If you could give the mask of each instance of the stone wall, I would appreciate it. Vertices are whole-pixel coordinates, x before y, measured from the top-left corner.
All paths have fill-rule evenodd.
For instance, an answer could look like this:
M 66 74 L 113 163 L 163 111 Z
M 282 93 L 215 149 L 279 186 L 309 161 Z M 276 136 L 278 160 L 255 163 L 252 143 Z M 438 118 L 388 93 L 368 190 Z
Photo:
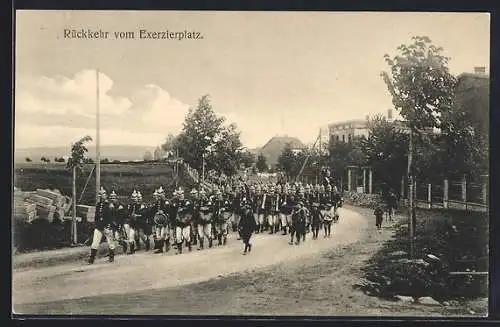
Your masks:
M 344 192 L 343 196 L 344 200 L 344 203 L 355 206 L 370 208 L 374 209 L 375 208 L 377 204 L 381 203 L 381 196 L 378 194 L 368 194 L 352 192 Z

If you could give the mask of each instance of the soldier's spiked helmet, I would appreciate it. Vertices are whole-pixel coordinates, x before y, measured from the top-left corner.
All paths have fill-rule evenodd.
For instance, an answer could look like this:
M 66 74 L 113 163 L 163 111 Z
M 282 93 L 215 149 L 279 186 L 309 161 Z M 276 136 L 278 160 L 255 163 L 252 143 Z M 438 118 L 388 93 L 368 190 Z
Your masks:
M 109 196 L 110 199 L 116 199 L 118 198 L 117 195 L 113 189 Z
M 99 196 L 106 196 L 107 194 L 106 190 L 101 186 L 101 187 L 98 193 Z
M 138 194 L 136 190 L 134 189 L 131 195 L 131 199 L 134 200 L 137 198 Z
M 192 195 L 197 195 L 198 193 L 199 192 L 195 189 L 197 188 L 193 188 L 190 193 Z

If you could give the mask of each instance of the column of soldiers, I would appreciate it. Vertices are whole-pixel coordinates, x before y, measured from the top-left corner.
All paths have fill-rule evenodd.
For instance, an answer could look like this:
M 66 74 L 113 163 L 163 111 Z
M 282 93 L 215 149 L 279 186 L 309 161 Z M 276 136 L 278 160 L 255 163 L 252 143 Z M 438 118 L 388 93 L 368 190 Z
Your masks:
M 239 182 L 223 187 L 217 187 L 212 190 L 192 189 L 186 197 L 182 188 L 174 190 L 172 196 L 167 197 L 165 190 L 161 187 L 154 191 L 151 203 L 145 203 L 140 191 L 134 190 L 130 196 L 130 202 L 127 206 L 118 201 L 118 196 L 114 190 L 107 197 L 107 192 L 103 187 L 99 193 L 99 200 L 96 207 L 95 226 L 89 264 L 94 262 L 100 244 L 104 238 L 109 246 L 109 259 L 111 263 L 114 259 L 115 242 L 123 246 L 123 252 L 132 254 L 144 247 L 146 251 L 150 251 L 151 241 L 155 253 L 168 252 L 173 246 L 177 254 L 181 254 L 185 246 L 190 252 L 194 244 L 198 250 L 213 246 L 214 242 L 219 246 L 226 245 L 230 230 L 237 231 L 245 246 L 244 254 L 252 250 L 250 239 L 253 233 L 262 233 L 290 235 L 290 244 L 299 244 L 305 241 L 307 233 L 312 232 L 312 238 L 317 240 L 319 231 L 323 225 L 325 239 L 331 236 L 331 225 L 339 220 L 337 209 L 342 205 L 341 195 L 331 184 L 315 185 L 296 183 L 255 183 L 250 185 Z

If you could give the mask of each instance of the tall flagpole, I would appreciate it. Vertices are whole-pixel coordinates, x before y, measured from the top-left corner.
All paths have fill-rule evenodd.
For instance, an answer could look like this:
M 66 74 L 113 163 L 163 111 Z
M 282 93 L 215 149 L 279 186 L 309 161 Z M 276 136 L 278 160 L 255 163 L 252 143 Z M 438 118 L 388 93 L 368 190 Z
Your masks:
M 96 203 L 98 200 L 98 195 L 100 188 L 100 123 L 99 102 L 100 102 L 99 97 L 99 70 L 97 67 L 96 72 Z

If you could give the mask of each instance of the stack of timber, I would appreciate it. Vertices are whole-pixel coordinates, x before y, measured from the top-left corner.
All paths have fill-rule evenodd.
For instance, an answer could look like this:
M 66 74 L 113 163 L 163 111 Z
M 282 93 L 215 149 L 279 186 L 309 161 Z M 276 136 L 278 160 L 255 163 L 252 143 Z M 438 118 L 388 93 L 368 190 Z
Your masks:
M 88 222 L 93 222 L 95 217 L 95 210 L 96 210 L 95 206 L 79 205 L 77 205 L 77 207 L 76 212 L 78 217 L 81 217 Z
M 31 222 L 36 219 L 43 219 L 52 222 L 56 217 L 62 219 L 69 210 L 70 208 L 70 203 L 69 198 L 62 195 L 58 190 L 38 189 L 33 192 L 25 192 L 15 189 L 14 193 L 15 213 L 16 219 L 27 222 Z M 31 209 L 35 208 L 36 213 L 34 216 Z M 29 209 L 21 209 L 24 207 Z

